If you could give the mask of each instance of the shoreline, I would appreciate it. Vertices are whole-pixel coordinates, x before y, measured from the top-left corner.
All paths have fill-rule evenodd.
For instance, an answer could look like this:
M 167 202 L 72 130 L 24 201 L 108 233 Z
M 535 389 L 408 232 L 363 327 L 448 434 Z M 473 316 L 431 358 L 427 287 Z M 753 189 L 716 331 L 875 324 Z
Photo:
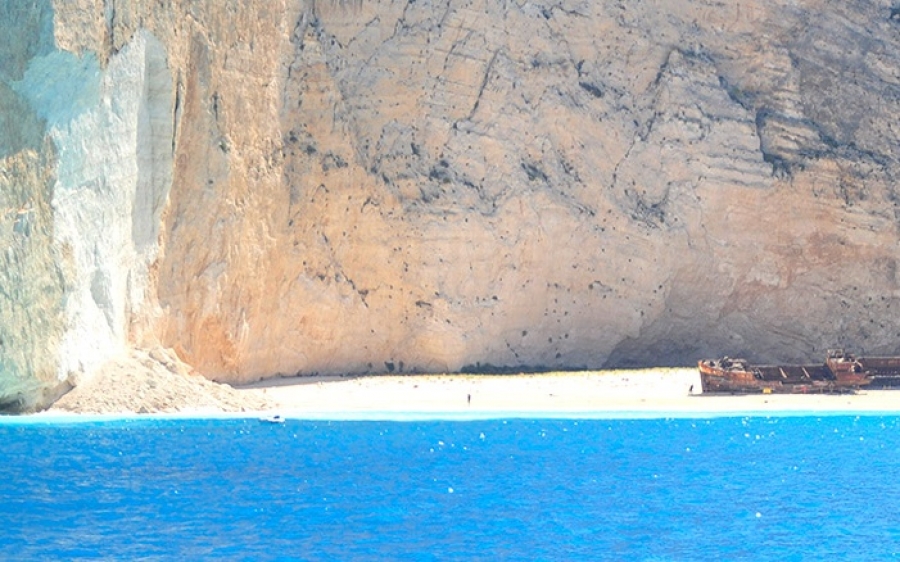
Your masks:
M 663 368 L 655 369 L 538 373 L 506 375 L 472 375 L 468 374 L 274 378 L 239 387 L 223 386 L 233 398 L 230 408 L 199 401 L 137 407 L 126 399 L 119 408 L 98 410 L 55 407 L 37 414 L 0 418 L 0 423 L 33 422 L 71 423 L 123 419 L 179 419 L 262 418 L 277 414 L 287 419 L 344 421 L 369 420 L 400 421 L 514 419 L 631 419 L 845 415 L 900 415 L 900 392 L 892 390 L 859 391 L 855 394 L 807 394 L 704 395 L 699 392 L 700 382 L 697 368 Z M 196 384 L 217 385 L 203 379 Z
M 203 412 L 151 413 L 147 414 L 130 412 L 99 414 L 85 414 L 45 412 L 33 414 L 0 416 L 0 426 L 37 425 L 69 425 L 140 422 L 245 420 L 258 422 L 262 425 L 280 425 L 266 420 L 275 413 L 288 422 L 380 422 L 403 423 L 426 422 L 469 422 L 511 420 L 563 420 L 582 421 L 706 419 L 746 418 L 847 417 L 900 417 L 900 410 L 860 409 L 781 409 L 755 410 L 700 410 L 694 411 L 636 410 L 556 411 L 473 411 L 469 412 L 439 411 L 418 412 L 380 411 L 315 412 L 272 410 L 233 412 Z

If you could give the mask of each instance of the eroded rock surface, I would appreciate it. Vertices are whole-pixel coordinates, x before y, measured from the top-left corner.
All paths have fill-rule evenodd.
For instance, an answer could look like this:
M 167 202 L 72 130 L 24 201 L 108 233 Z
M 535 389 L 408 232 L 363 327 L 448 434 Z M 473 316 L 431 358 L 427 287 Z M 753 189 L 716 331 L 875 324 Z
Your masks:
M 712 2 L 702 1 L 380 1 L 172 2 L 165 6 L 137 0 L 0 3 L 0 27 L 17 29 L 0 44 L 0 154 L 4 189 L 0 191 L 0 280 L 1 394 L 14 400 L 65 382 L 132 348 L 172 347 L 181 359 L 215 380 L 243 382 L 277 374 L 448 371 L 527 366 L 554 368 L 687 364 L 705 355 L 743 354 L 757 361 L 820 360 L 825 347 L 845 346 L 863 354 L 900 352 L 897 193 L 900 151 L 900 8 L 890 1 Z

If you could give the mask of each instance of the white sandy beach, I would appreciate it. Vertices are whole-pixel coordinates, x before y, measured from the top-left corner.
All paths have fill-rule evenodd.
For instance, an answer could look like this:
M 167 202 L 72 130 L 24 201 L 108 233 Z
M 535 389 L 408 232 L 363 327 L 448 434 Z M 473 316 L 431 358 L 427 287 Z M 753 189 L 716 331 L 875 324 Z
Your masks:
M 98 414 L 103 415 L 162 414 L 206 416 L 227 413 L 251 415 L 266 412 L 295 417 L 330 419 L 362 419 L 514 417 L 635 417 L 740 415 L 746 413 L 863 412 L 900 413 L 900 391 L 864 391 L 841 395 L 702 395 L 697 368 L 666 368 L 635 370 L 567 372 L 503 375 L 376 375 L 360 377 L 299 377 L 270 379 L 240 388 L 208 381 L 163 350 L 133 353 L 109 364 L 61 398 L 46 415 Z
M 743 395 L 729 396 L 700 394 L 700 380 L 696 368 L 505 375 L 419 375 L 362 377 L 358 378 L 280 379 L 265 381 L 240 389 L 239 392 L 262 392 L 268 400 L 278 404 L 285 414 L 303 417 L 401 417 L 408 414 L 488 417 L 512 414 L 519 415 L 598 417 L 608 415 L 723 415 L 747 413 L 828 412 L 900 412 L 900 391 L 864 391 L 851 395 Z

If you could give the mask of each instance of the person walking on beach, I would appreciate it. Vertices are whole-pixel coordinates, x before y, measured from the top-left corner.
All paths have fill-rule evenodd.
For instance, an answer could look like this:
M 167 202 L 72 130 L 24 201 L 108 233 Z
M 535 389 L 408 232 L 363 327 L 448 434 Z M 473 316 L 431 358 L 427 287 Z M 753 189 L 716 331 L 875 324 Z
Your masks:
M 471 405 L 471 394 L 467 394 L 467 404 L 470 405 Z

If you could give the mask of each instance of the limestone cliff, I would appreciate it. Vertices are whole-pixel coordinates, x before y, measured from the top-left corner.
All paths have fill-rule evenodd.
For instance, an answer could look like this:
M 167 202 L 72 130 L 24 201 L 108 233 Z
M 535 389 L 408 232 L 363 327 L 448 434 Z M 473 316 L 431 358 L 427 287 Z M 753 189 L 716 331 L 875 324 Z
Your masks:
M 757 361 L 819 359 L 826 347 L 842 345 L 867 354 L 900 352 L 897 179 L 900 160 L 900 6 L 889 0 L 661 1 L 322 0 L 240 1 L 45 0 L 26 3 L 0 1 L 0 398 L 27 406 L 38 406 L 130 347 L 167 347 L 207 377 L 235 383 L 278 374 L 683 364 L 709 354 L 745 354 Z

